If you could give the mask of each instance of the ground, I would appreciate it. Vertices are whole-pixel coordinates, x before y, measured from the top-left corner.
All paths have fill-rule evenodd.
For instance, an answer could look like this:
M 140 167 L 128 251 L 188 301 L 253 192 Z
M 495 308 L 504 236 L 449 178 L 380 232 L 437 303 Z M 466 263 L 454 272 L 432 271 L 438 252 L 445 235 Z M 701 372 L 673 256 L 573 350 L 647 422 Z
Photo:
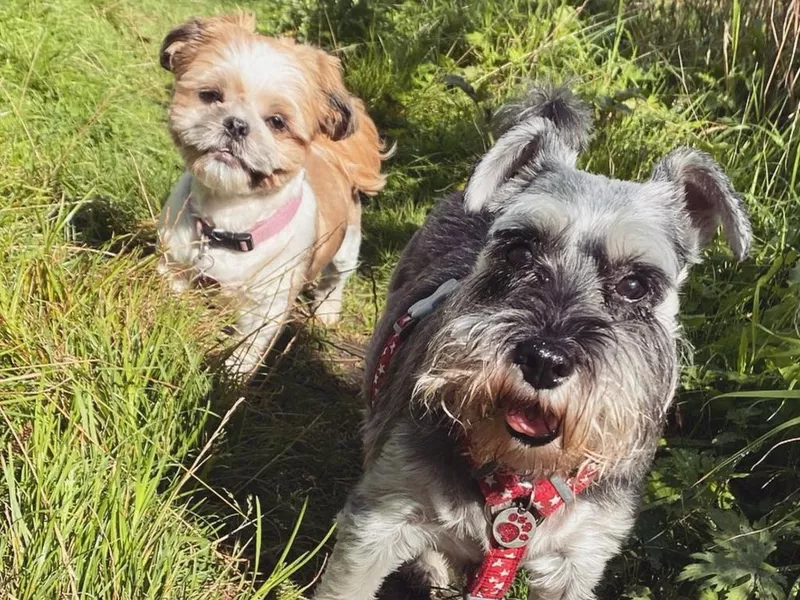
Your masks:
M 493 141 L 488 121 L 494 109 L 533 79 L 567 81 L 592 107 L 597 127 L 582 166 L 612 176 L 644 179 L 656 160 L 679 143 L 710 151 L 742 192 L 753 219 L 757 242 L 749 260 L 737 266 L 721 243 L 711 248 L 687 285 L 683 299 L 685 365 L 679 397 L 646 489 L 636 532 L 620 557 L 612 562 L 599 592 L 601 598 L 797 598 L 800 586 L 800 482 L 797 303 L 800 146 L 798 99 L 798 0 L 597 1 L 301 0 L 271 2 L 214 0 L 5 0 L 0 10 L 0 592 L 7 599 L 147 598 L 210 599 L 296 597 L 313 581 L 332 542 L 325 538 L 350 486 L 359 475 L 362 348 L 382 307 L 386 283 L 400 251 L 437 198 L 463 185 L 473 163 Z M 238 7 L 255 11 L 263 33 L 285 33 L 335 52 L 344 60 L 348 87 L 364 99 L 384 138 L 398 149 L 387 165 L 388 188 L 365 206 L 361 267 L 347 289 L 344 321 L 331 331 L 301 323 L 286 332 L 255 386 L 240 390 L 221 379 L 219 366 L 227 341 L 219 332 L 230 317 L 199 294 L 175 297 L 155 274 L 153 220 L 181 168 L 164 124 L 171 77 L 158 66 L 157 49 L 167 30 L 191 15 L 207 15 Z

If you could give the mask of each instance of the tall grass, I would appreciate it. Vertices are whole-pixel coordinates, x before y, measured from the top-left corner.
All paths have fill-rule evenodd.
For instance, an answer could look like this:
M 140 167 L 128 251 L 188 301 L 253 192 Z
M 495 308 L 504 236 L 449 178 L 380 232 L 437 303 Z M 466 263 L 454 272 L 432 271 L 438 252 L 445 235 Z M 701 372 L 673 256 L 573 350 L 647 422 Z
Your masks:
M 744 194 L 755 225 L 756 245 L 749 261 L 738 267 L 721 245 L 712 248 L 689 282 L 683 299 L 685 336 L 690 349 L 678 401 L 650 479 L 636 533 L 621 557 L 611 564 L 600 593 L 603 598 L 797 598 L 800 593 L 800 409 L 797 324 L 800 137 L 798 130 L 798 0 L 658 0 L 578 2 L 509 0 L 361 2 L 184 0 L 7 0 L 0 7 L 0 520 L 0 598 L 208 598 L 297 597 L 322 565 L 322 554 L 313 555 L 359 470 L 359 346 L 369 335 L 396 257 L 437 197 L 463 185 L 472 163 L 493 142 L 489 120 L 493 109 L 532 79 L 566 80 L 593 105 L 597 127 L 584 167 L 621 178 L 645 178 L 656 159 L 681 143 L 711 151 Z M 349 86 L 365 99 L 382 132 L 399 150 L 388 166 L 389 186 L 365 211 L 361 270 L 348 289 L 344 322 L 336 331 L 303 331 L 270 361 L 265 379 L 252 389 L 231 391 L 219 377 L 214 356 L 225 342 L 219 333 L 226 316 L 200 297 L 174 298 L 153 274 L 151 221 L 181 168 L 163 126 L 169 79 L 156 65 L 157 46 L 165 32 L 182 18 L 236 7 L 253 9 L 266 33 L 285 32 L 336 51 L 345 61 Z

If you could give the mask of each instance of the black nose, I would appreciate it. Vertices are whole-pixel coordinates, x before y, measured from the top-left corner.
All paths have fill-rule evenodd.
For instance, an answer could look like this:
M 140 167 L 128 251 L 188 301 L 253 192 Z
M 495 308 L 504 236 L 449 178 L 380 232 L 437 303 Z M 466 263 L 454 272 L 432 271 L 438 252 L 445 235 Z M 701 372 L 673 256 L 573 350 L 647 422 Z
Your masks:
M 230 136 L 235 140 L 239 140 L 244 138 L 248 135 L 250 130 L 249 125 L 247 122 L 237 117 L 228 117 L 223 121 L 223 125 Z
M 568 351 L 558 344 L 548 341 L 536 339 L 537 340 L 529 340 L 518 345 L 515 351 L 514 362 L 519 365 L 525 380 L 536 389 L 550 389 L 558 386 L 573 373 L 575 366 L 575 361 Z

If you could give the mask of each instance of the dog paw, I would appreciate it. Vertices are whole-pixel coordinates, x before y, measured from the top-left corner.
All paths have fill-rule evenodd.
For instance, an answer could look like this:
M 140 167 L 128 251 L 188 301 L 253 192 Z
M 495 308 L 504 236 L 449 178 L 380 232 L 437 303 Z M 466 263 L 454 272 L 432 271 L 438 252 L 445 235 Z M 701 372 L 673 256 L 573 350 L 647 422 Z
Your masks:
M 177 272 L 170 268 L 166 262 L 162 260 L 158 263 L 156 268 L 158 275 L 168 280 L 169 285 L 172 292 L 178 294 L 182 294 L 191 288 L 191 281 L 186 275 Z
M 173 276 L 170 281 L 170 286 L 172 291 L 178 294 L 186 292 L 191 286 L 191 285 L 188 279 L 181 277 L 175 277 Z
M 341 315 L 342 305 L 341 301 L 329 298 L 319 303 L 314 311 L 314 315 L 317 320 L 327 327 L 332 326 L 339 322 Z
M 263 356 L 259 352 L 255 352 L 251 349 L 240 345 L 225 361 L 225 367 L 228 374 L 240 382 L 244 382 L 250 379 L 255 373 L 263 360 Z

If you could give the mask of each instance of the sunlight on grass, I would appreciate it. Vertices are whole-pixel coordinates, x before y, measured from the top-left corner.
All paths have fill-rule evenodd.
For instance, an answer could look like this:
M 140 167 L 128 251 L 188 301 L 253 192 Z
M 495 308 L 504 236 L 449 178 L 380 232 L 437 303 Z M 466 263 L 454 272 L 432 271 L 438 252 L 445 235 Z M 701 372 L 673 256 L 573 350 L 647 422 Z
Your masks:
M 120 598 L 226 599 L 301 596 L 322 565 L 332 519 L 359 472 L 360 367 L 364 344 L 383 305 L 384 290 L 400 252 L 437 198 L 462 187 L 476 158 L 492 143 L 491 112 L 533 78 L 566 81 L 595 108 L 596 130 L 584 167 L 620 178 L 646 178 L 654 162 L 676 145 L 689 144 L 713 153 L 745 196 L 758 238 L 751 260 L 738 267 L 719 245 L 687 283 L 684 306 L 687 363 L 678 402 L 646 489 L 644 512 L 623 555 L 610 564 L 600 598 L 796 598 L 800 584 L 800 444 L 798 299 L 800 206 L 798 106 L 797 2 L 718 0 L 683 2 L 440 1 L 360 2 L 189 0 L 5 0 L 0 7 L 0 397 L 0 595 L 11 599 Z M 398 143 L 385 192 L 366 204 L 361 268 L 349 285 L 342 324 L 333 331 L 300 328 L 254 389 L 234 390 L 220 377 L 216 361 L 226 342 L 220 327 L 229 317 L 199 295 L 174 298 L 154 273 L 152 220 L 181 169 L 164 124 L 169 81 L 155 59 L 162 36 L 191 14 L 211 14 L 237 6 L 256 11 L 263 32 L 289 34 L 336 51 L 346 64 L 348 85 L 364 99 L 388 143 Z M 473 97 L 444 80 L 456 74 L 474 90 Z

